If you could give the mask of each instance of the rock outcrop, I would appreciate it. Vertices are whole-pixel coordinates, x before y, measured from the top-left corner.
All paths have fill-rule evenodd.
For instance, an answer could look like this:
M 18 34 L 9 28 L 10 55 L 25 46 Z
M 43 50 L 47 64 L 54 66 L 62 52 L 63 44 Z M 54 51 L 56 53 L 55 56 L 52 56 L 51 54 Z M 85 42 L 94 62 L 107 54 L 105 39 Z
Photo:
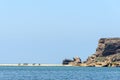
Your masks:
M 106 66 L 104 67 L 109 66 L 120 66 L 120 38 L 101 38 L 99 41 L 98 46 L 96 50 L 95 54 L 91 55 L 93 56 L 88 57 L 87 61 L 85 62 L 87 65 L 96 66 Z
M 67 59 L 63 60 L 63 64 L 66 65 L 79 66 L 83 66 L 98 67 L 120 67 L 120 38 L 101 38 L 98 43 L 98 46 L 96 50 L 95 54 L 94 54 L 87 58 L 89 59 L 85 60 L 87 61 L 81 62 L 81 59 L 78 57 L 73 58 L 73 60 L 71 60 Z
M 63 63 L 61 64 L 66 65 L 70 65 L 77 66 L 81 63 L 82 63 L 81 59 L 78 57 L 74 57 L 73 60 L 67 59 L 63 60 Z

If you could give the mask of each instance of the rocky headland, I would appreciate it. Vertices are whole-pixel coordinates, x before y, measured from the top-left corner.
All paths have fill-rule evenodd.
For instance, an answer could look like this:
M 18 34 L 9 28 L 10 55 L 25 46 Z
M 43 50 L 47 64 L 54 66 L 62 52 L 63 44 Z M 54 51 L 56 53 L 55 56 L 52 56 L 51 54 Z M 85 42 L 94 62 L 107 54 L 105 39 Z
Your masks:
M 95 53 L 93 55 L 89 56 L 87 60 L 83 62 L 82 62 L 80 58 L 78 57 L 73 58 L 73 60 L 67 59 L 63 60 L 63 65 L 67 65 L 78 66 L 84 66 L 99 67 L 120 67 L 120 38 L 101 38 L 98 43 L 98 46 Z

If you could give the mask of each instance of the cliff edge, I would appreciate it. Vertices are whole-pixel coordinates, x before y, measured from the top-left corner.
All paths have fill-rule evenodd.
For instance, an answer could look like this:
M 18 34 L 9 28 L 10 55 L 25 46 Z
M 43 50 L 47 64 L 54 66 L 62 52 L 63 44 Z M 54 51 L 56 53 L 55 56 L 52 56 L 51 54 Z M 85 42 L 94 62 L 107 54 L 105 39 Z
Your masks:
M 93 56 L 88 57 L 87 61 L 85 62 L 87 65 L 96 66 L 107 66 L 105 67 L 110 66 L 120 66 L 120 38 L 101 38 L 98 43 L 98 47 L 97 48 L 95 54 L 91 55 Z

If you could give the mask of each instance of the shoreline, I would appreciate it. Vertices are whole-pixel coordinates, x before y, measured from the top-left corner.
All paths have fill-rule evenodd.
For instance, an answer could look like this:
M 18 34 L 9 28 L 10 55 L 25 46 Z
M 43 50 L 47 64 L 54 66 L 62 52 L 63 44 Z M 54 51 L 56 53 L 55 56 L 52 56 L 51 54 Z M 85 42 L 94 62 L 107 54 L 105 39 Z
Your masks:
M 38 63 L 34 64 L 26 64 L 22 63 L 24 64 L 0 64 L 0 67 L 120 67 L 118 66 L 107 66 L 97 65 L 93 66 L 84 64 L 74 65 L 70 65 L 56 64 L 36 64 Z
M 38 63 L 34 64 L 36 63 L 31 64 L 25 63 L 21 63 L 23 64 L 0 64 L 0 67 L 4 66 L 2 67 L 7 66 L 12 66 L 10 67 L 15 66 L 15 67 L 20 66 L 29 66 L 27 67 L 32 66 L 30 67 L 34 66 L 38 67 L 37 66 L 39 67 L 40 65 L 41 67 L 44 66 L 49 66 L 47 67 L 51 66 L 55 67 L 53 66 L 71 66 L 73 65 L 69 65 L 57 64 L 36 64 Z

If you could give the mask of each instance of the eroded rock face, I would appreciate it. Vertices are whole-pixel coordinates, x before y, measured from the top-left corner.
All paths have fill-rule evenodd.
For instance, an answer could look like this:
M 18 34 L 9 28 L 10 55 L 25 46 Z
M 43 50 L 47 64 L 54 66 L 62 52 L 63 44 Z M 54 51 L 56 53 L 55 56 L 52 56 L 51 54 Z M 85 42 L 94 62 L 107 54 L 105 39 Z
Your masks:
M 91 64 L 101 62 L 106 64 L 114 62 L 120 62 L 120 38 L 101 38 L 99 41 L 98 46 L 96 50 L 95 54 L 91 55 L 93 56 L 88 57 L 87 61 L 86 62 L 87 64 Z
M 119 51 L 120 53 L 120 38 L 102 38 L 99 40 L 98 47 L 96 50 L 96 53 L 94 53 L 98 56 L 107 56 L 118 53 Z

